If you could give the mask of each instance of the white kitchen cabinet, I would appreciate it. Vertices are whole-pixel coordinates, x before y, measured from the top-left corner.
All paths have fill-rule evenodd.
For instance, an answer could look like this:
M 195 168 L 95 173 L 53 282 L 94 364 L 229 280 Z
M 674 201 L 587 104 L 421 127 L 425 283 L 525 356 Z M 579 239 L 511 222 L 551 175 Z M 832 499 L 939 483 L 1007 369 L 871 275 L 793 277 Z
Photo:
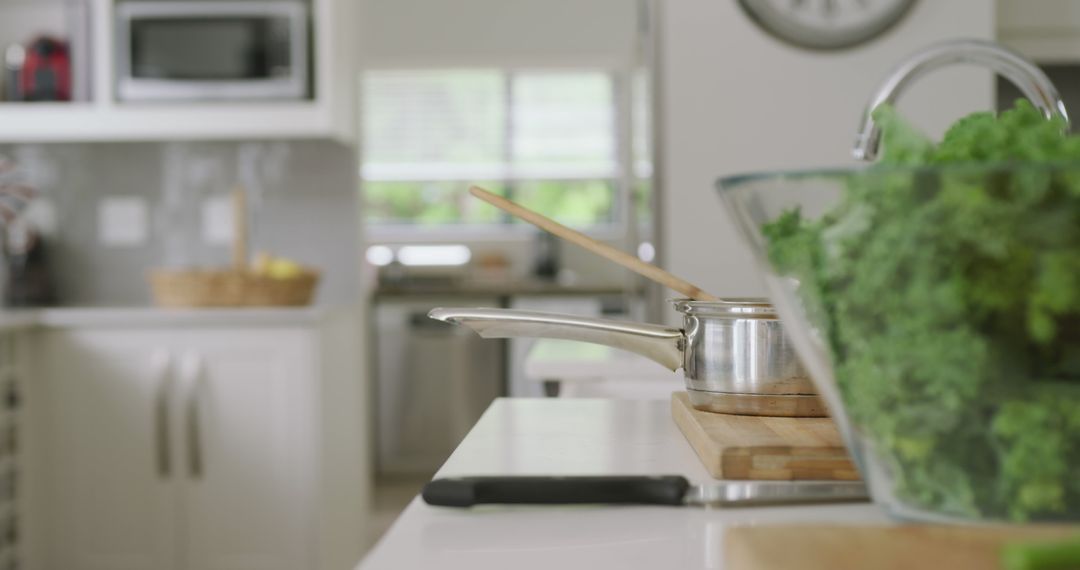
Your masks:
M 190 568 L 211 570 L 258 569 L 291 570 L 309 566 L 314 552 L 314 467 L 317 460 L 313 411 L 317 393 L 312 377 L 314 350 L 304 332 L 278 331 L 245 336 L 222 332 L 192 336 L 183 342 L 189 349 L 178 364 L 183 394 L 179 418 L 184 425 L 179 478 L 183 492 L 182 505 L 186 521 L 182 550 Z
M 355 45 L 359 3 L 355 0 L 310 0 L 313 96 L 310 100 L 258 102 L 125 103 L 116 99 L 114 8 L 121 0 L 81 0 L 86 3 L 89 25 L 89 70 L 91 92 L 89 100 L 76 102 L 0 102 L 0 143 L 61 142 L 283 139 L 332 139 L 347 143 L 355 139 L 356 76 Z M 0 18 L 5 17 L 4 2 L 0 2 Z M 33 22 L 26 22 L 26 26 L 33 30 Z
M 42 522 L 35 526 L 43 546 L 31 568 L 78 570 L 292 570 L 335 568 L 354 563 L 364 545 L 363 518 L 367 500 L 366 436 L 362 385 L 349 324 L 296 326 L 151 326 L 136 322 L 130 327 L 115 322 L 105 326 L 48 327 L 36 333 L 38 448 L 43 449 L 40 471 L 45 475 Z
M 77 570 L 167 570 L 175 568 L 175 539 L 181 519 L 175 515 L 176 487 L 170 473 L 174 460 L 164 456 L 172 451 L 163 440 L 167 428 L 159 423 L 165 413 L 161 399 L 169 377 L 160 340 L 137 333 L 104 334 L 53 332 L 45 334 L 40 347 L 45 358 L 35 382 L 47 382 L 45 396 L 48 408 L 50 436 L 43 446 L 49 459 L 50 512 L 46 515 L 51 531 L 48 551 L 52 557 L 47 567 Z

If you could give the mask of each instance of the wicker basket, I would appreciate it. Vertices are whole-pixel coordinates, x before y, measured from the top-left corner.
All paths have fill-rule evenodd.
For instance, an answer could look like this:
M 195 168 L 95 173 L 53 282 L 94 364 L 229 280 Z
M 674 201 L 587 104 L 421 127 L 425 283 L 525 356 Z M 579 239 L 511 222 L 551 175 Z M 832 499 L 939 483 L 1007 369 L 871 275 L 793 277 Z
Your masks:
M 285 279 L 274 278 L 249 272 L 226 269 L 218 270 L 193 269 L 189 270 L 153 270 L 148 276 L 157 306 L 178 308 L 209 307 L 292 306 L 302 306 L 310 304 L 319 280 L 319 273 L 308 271 L 296 277 Z

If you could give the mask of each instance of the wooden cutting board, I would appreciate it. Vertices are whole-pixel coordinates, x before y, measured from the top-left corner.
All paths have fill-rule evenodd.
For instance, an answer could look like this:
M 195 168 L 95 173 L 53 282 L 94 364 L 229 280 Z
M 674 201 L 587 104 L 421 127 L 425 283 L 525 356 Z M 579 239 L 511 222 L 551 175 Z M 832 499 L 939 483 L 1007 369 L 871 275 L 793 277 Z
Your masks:
M 709 472 L 716 478 L 730 479 L 801 480 L 811 479 L 838 480 L 856 480 L 860 478 L 843 445 L 834 423 L 828 418 L 799 418 L 732 415 L 699 411 L 692 407 L 685 392 L 673 393 L 671 406 L 673 418 Z
M 724 534 L 723 553 L 725 570 L 865 570 L 906 570 L 924 568 L 937 568 L 953 570 L 991 570 L 1000 568 L 1000 550 L 1007 542 L 1053 540 L 1080 536 L 1080 526 L 1014 526 L 992 527 L 934 526 L 898 526 L 894 527 L 781 525 L 777 526 L 740 526 L 728 528 Z

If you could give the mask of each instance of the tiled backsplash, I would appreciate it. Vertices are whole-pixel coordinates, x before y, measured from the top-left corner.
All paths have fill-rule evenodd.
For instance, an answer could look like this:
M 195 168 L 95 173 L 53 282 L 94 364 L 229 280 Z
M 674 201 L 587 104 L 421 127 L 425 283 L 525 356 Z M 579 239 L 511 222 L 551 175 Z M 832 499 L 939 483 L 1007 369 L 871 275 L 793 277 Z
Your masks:
M 48 243 L 48 255 L 61 305 L 146 305 L 151 299 L 145 276 L 150 268 L 162 266 L 223 265 L 229 263 L 229 245 L 204 236 L 204 217 L 213 217 L 215 200 L 219 206 L 238 183 L 248 190 L 251 215 L 251 249 L 287 256 L 324 271 L 317 303 L 342 303 L 359 297 L 359 212 L 356 196 L 356 161 L 354 149 L 329 141 L 233 142 L 34 144 L 0 146 L 0 155 L 18 163 L 16 175 L 41 193 L 34 218 L 44 220 Z M 103 216 L 118 220 L 110 232 L 104 232 L 99 222 Z M 145 217 L 145 233 L 139 229 L 139 217 Z

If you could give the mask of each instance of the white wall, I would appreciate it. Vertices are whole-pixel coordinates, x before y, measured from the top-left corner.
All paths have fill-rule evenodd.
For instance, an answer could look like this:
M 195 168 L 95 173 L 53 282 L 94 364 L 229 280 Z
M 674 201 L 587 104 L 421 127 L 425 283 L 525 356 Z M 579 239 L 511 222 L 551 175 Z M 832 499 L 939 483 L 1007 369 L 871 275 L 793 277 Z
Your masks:
M 865 101 L 891 67 L 910 53 L 931 42 L 958 37 L 992 38 L 994 33 L 994 3 L 981 0 L 920 1 L 901 24 L 871 44 L 835 53 L 808 52 L 781 43 L 758 29 L 732 0 L 658 0 L 660 110 L 658 114 L 660 138 L 662 262 L 667 268 L 719 296 L 764 295 L 764 287 L 720 203 L 712 184 L 720 176 L 749 171 L 851 164 L 850 150 Z M 939 134 L 949 122 L 970 111 L 993 108 L 992 81 L 988 71 L 948 67 L 928 76 L 901 98 L 899 108 L 931 134 Z
M 633 53 L 637 1 L 631 0 L 364 0 L 363 21 L 360 42 L 364 61 L 371 66 L 418 65 L 422 66 L 476 64 L 542 65 L 576 63 L 583 65 L 630 64 Z

